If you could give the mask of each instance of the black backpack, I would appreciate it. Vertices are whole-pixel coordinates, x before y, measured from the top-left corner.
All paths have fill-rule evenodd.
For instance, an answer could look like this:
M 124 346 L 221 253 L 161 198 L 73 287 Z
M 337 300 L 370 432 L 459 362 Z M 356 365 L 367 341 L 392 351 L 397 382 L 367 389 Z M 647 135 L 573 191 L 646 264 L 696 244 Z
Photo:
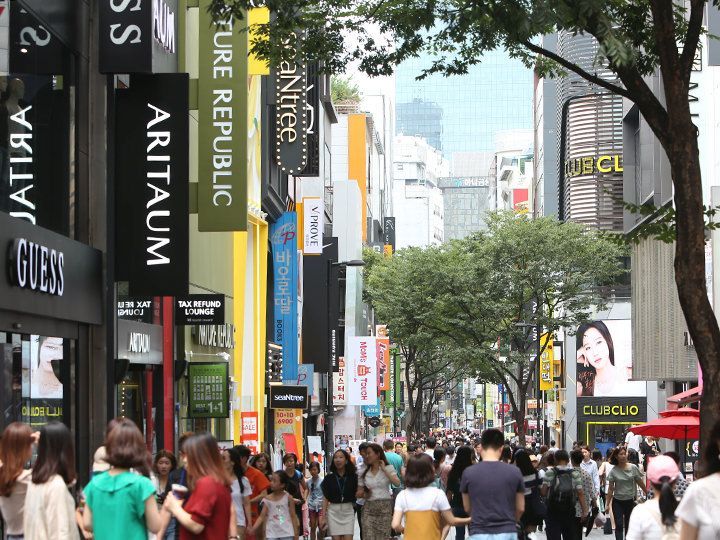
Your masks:
M 571 512 L 573 516 L 575 512 L 576 496 L 576 492 L 573 484 L 572 469 L 559 469 L 554 466 L 555 476 L 549 490 L 547 500 L 548 510 L 553 513 L 560 513 Z

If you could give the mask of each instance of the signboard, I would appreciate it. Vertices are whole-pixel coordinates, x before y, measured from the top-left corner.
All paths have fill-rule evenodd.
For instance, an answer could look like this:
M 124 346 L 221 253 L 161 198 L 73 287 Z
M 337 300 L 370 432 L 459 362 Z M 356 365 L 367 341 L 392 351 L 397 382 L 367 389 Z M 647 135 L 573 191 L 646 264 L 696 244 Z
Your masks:
M 258 413 L 255 411 L 250 411 L 248 412 L 241 412 L 241 438 L 242 444 L 248 447 L 254 455 L 259 451 Z
M 283 354 L 283 365 L 282 380 L 293 380 L 297 378 L 298 370 L 298 320 L 297 316 L 298 276 L 297 237 L 297 221 L 295 212 L 285 212 L 270 228 L 270 239 L 272 248 L 273 268 L 273 337 L 272 341 L 282 346 Z
M 390 342 L 388 337 L 377 337 L 376 341 L 377 371 L 378 390 L 385 391 L 390 389 L 390 382 L 391 376 L 390 367 Z
M 324 219 L 324 200 L 320 197 L 303 197 L 303 253 L 306 255 L 321 255 L 323 250 L 323 241 Z
M 131 296 L 182 295 L 188 293 L 189 223 L 188 219 L 189 197 L 188 179 L 189 171 L 188 153 L 189 137 L 188 102 L 188 74 L 166 74 L 162 75 L 132 75 L 129 88 L 117 90 L 116 143 L 116 202 L 117 238 L 116 276 L 119 281 L 128 281 Z
M 303 439 L 303 423 L 302 410 L 296 409 L 279 409 L 274 411 L 274 430 L 276 447 L 288 452 L 294 451 L 302 461 Z
M 366 417 L 379 416 L 381 411 L 379 403 L 374 404 L 376 405 L 366 405 L 362 406 L 362 409 L 363 413 Z
M 0 278 L 0 309 L 38 315 L 44 317 L 96 324 L 102 324 L 103 289 L 102 284 L 102 256 L 100 252 L 86 245 L 32 224 L 22 219 L 14 218 L 0 211 L 0 264 L 5 277 Z M 55 294 L 50 291 L 53 268 L 55 272 Z M 58 270 L 62 268 L 62 283 Z M 11 245 L 17 248 L 14 254 Z M 63 255 L 61 265 L 59 255 Z M 53 262 L 52 252 L 56 254 Z
M 308 387 L 300 385 L 273 385 L 269 387 L 269 408 L 274 409 L 305 409 L 309 408 L 309 400 Z
M 307 67 L 307 102 L 306 106 L 307 114 L 307 164 L 302 172 L 302 176 L 318 176 L 320 173 L 320 150 L 321 146 L 319 125 L 322 118 L 320 96 L 321 91 L 320 86 L 320 79 L 319 66 L 318 62 L 311 62 Z
M 230 323 L 216 325 L 199 325 L 193 328 L 191 333 L 194 343 L 202 346 L 229 349 L 235 349 L 235 326 Z
M 385 217 L 383 220 L 383 240 L 385 246 L 391 246 L 391 253 L 394 253 L 396 246 L 396 238 L 395 217 Z
M 348 344 L 348 350 L 346 355 L 348 388 L 348 405 L 374 405 L 377 401 L 377 371 L 376 338 L 371 336 L 350 336 Z
M 620 153 L 615 155 L 587 156 L 566 160 L 564 166 L 566 177 L 570 178 L 585 175 L 592 175 L 598 173 L 623 173 L 622 156 Z
M 541 336 L 541 350 L 543 351 L 540 358 L 540 391 L 553 390 L 554 366 L 554 342 L 553 335 L 548 333 L 543 333 Z
M 333 378 L 333 401 L 335 406 L 344 406 L 348 404 L 347 397 L 346 377 L 345 368 L 345 361 L 343 357 L 339 357 L 337 362 L 338 366 L 338 369 Z
M 278 165 L 284 173 L 295 175 L 300 174 L 306 167 L 308 155 L 307 140 L 308 117 L 307 104 L 307 74 L 305 65 L 286 61 L 280 63 L 277 68 L 272 69 L 272 79 L 274 83 L 276 112 L 275 128 L 275 159 Z M 293 44 L 287 43 L 287 48 L 293 48 Z
M 396 386 L 396 379 L 395 375 L 396 363 L 396 355 L 394 350 L 390 350 L 389 361 L 389 376 L 390 386 L 389 390 L 385 394 L 386 399 L 385 406 L 387 408 L 395 408 L 395 395 L 398 390 Z
M 121 319 L 117 323 L 116 350 L 115 358 L 127 359 L 134 364 L 163 365 L 163 326 Z
M 228 386 L 229 378 L 228 363 L 224 362 L 216 363 L 188 363 L 188 418 L 229 418 L 229 397 Z
M 200 231 L 247 231 L 247 165 L 248 159 L 247 138 L 247 113 L 248 101 L 247 78 L 247 34 L 239 30 L 246 24 L 231 17 L 215 25 L 208 10 L 212 0 L 200 0 L 199 5 L 199 72 L 198 95 L 198 227 Z
M 192 294 L 194 295 L 177 296 L 175 302 L 175 325 L 179 326 L 184 325 L 192 325 L 196 324 L 205 325 L 223 325 L 225 322 L 225 296 L 222 294 Z
M 9 48 L 10 72 L 17 73 L 45 74 L 50 75 L 63 73 L 63 61 L 64 57 L 63 44 L 57 38 L 17 1 L 10 2 L 9 27 Z M 7 17 L 7 13 L 2 14 Z M 6 7 L 3 11 L 7 11 Z
M 437 185 L 440 189 L 463 188 L 486 188 L 490 186 L 491 177 L 486 176 L 478 177 L 469 176 L 467 177 L 441 177 L 437 178 Z
M 298 367 L 298 375 L 297 380 L 292 383 L 303 386 L 305 386 L 308 388 L 308 393 L 311 397 L 314 393 L 314 364 L 300 364 Z
M 98 6 L 100 36 L 99 43 L 99 69 L 101 73 L 172 73 L 177 71 L 178 13 L 178 0 L 99 0 Z
M 141 322 L 151 323 L 153 320 L 153 302 L 152 298 L 127 298 L 117 301 L 117 315 L 118 319 L 133 320 Z

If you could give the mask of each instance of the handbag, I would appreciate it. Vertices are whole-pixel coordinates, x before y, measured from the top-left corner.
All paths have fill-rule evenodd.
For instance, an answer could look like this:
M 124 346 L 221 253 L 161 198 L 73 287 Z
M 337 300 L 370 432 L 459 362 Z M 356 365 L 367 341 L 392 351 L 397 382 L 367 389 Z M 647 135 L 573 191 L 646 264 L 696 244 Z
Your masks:
M 612 535 L 613 533 L 612 521 L 608 518 L 605 522 L 603 528 L 603 533 L 606 535 Z

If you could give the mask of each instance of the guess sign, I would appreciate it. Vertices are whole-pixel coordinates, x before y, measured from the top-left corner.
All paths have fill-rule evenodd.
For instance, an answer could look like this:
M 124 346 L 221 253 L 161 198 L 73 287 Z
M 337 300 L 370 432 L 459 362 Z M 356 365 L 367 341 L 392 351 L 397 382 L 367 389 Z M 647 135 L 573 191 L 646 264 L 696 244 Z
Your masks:
M 62 296 L 64 292 L 64 253 L 20 237 L 13 242 L 10 249 L 9 268 L 11 283 L 18 287 L 58 296 Z

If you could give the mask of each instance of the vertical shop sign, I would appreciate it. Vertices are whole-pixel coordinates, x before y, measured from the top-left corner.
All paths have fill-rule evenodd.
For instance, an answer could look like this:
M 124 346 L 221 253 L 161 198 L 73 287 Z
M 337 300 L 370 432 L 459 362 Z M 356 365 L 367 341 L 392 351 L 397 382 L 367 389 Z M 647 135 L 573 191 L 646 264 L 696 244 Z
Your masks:
M 228 363 L 224 362 L 216 363 L 189 363 L 188 368 L 188 417 L 193 418 L 229 418 L 229 393 L 228 389 L 229 379 Z
M 314 364 L 299 364 L 298 367 L 298 375 L 296 380 L 291 383 L 308 387 L 308 395 L 312 396 L 314 392 Z
M 247 79 L 247 34 L 241 31 L 243 22 L 230 17 L 216 25 L 208 10 L 212 0 L 201 0 L 199 8 L 200 17 L 199 78 L 198 93 L 199 121 L 198 156 L 198 226 L 200 231 L 247 231 L 247 112 L 248 102 Z
M 323 241 L 324 219 L 324 200 L 320 197 L 303 197 L 303 253 L 306 255 L 321 255 L 323 251 Z
M 386 397 L 385 408 L 394 408 L 395 406 L 396 380 L 395 381 L 396 354 L 394 349 L 389 350 L 389 364 L 388 368 L 389 388 L 385 395 Z
M 346 355 L 347 369 L 348 405 L 375 405 L 377 401 L 377 367 L 376 338 L 371 336 L 350 336 L 348 343 L 348 350 Z
M 389 370 L 390 360 L 390 347 L 389 338 L 383 337 L 376 338 L 377 370 L 378 391 L 386 391 L 390 389 L 390 381 L 391 375 Z
M 241 435 L 242 443 L 249 448 L 253 454 L 257 453 L 259 448 L 258 417 L 258 412 L 254 411 L 250 411 L 248 412 L 241 412 Z
M 119 280 L 129 281 L 131 296 L 152 296 L 156 295 L 177 296 L 187 294 L 189 254 L 188 193 L 188 156 L 189 134 L 188 109 L 188 74 L 162 74 L 158 75 L 132 75 L 129 88 L 117 91 L 116 149 L 116 189 L 117 243 L 116 272 Z
M 307 73 L 306 66 L 292 61 L 282 61 L 277 68 L 272 69 L 272 80 L 274 81 L 276 114 L 275 145 L 275 160 L 284 173 L 298 175 L 306 168 L 308 155 L 307 138 L 308 121 L 307 98 Z M 288 42 L 284 45 L 294 51 L 294 44 Z
M 307 163 L 302 173 L 303 176 L 318 176 L 320 173 L 319 161 L 320 145 L 319 123 L 321 118 L 320 111 L 320 85 L 319 62 L 311 62 L 307 67 L 307 101 L 306 105 L 307 115 Z
M 283 365 L 282 380 L 288 380 L 298 379 L 298 342 L 297 335 L 298 331 L 297 308 L 298 275 L 297 254 L 297 217 L 295 212 L 285 212 L 276 222 L 271 225 L 270 232 L 273 266 L 273 289 L 274 293 L 273 312 L 273 341 L 281 345 L 283 349 Z
M 394 253 L 396 244 L 396 236 L 395 221 L 395 217 L 385 217 L 383 220 L 383 240 L 385 247 L 390 246 L 390 254 Z
M 333 400 L 335 406 L 343 406 L 347 405 L 347 389 L 346 382 L 345 361 L 343 357 L 339 357 L 337 361 L 337 371 L 334 377 Z
M 402 374 L 401 363 L 398 358 L 398 354 L 397 349 L 393 349 L 392 351 L 394 371 L 395 385 L 395 408 L 399 409 L 401 405 L 402 385 L 401 372 Z
M 553 335 L 549 333 L 545 333 L 541 335 L 541 350 L 543 350 L 540 360 L 540 390 L 543 391 L 551 390 L 553 387 L 554 344 Z
M 99 53 L 99 69 L 101 73 L 172 73 L 177 71 L 178 4 L 178 0 L 98 0 L 100 30 Z
M 10 31 L 9 48 L 10 69 L 12 73 L 53 74 L 59 74 L 63 72 L 63 45 L 57 38 L 17 1 L 12 1 L 10 5 L 9 24 Z M 4 15 L 7 21 L 8 14 L 3 12 L 0 16 Z

